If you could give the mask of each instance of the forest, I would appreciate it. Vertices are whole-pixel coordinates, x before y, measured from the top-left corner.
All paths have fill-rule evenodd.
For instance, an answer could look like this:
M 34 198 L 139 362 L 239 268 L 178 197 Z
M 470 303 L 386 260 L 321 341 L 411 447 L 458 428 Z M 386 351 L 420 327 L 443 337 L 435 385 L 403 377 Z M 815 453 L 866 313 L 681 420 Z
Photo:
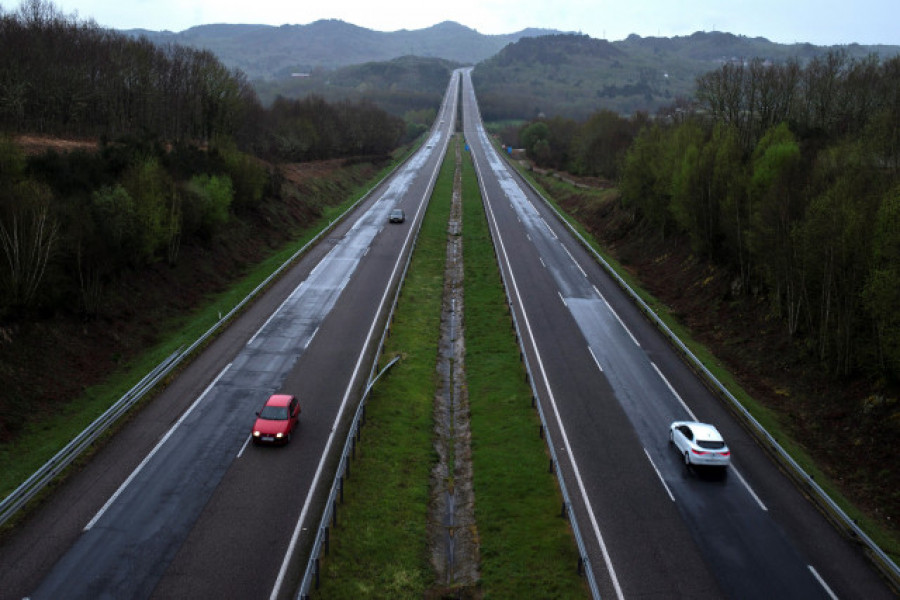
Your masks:
M 530 122 L 518 129 L 519 142 L 538 165 L 618 182 L 622 203 L 657 236 L 687 235 L 694 251 L 733 272 L 732 295 L 764 298 L 787 337 L 808 350 L 834 377 L 856 374 L 895 385 L 900 375 L 900 200 L 900 57 L 882 60 L 874 54 L 859 60 L 836 50 L 802 65 L 792 59 L 776 65 L 760 60 L 725 65 L 698 78 L 694 102 L 671 105 L 652 117 L 643 113 L 627 119 L 605 110 L 579 122 L 558 117 Z
M 175 264 L 184 243 L 210 243 L 231 220 L 250 218 L 264 195 L 279 195 L 281 179 L 271 163 L 331 159 L 383 158 L 410 136 L 405 122 L 365 100 L 329 103 L 319 98 L 276 99 L 271 109 L 264 109 L 241 73 L 228 71 L 211 53 L 177 46 L 157 47 L 145 39 L 133 39 L 64 14 L 45 0 L 29 0 L 13 13 L 0 13 L 0 132 L 0 293 L 0 321 L 64 311 L 95 318 L 102 310 L 104 294 L 121 275 L 160 262 Z M 96 141 L 96 150 L 26 156 L 13 138 L 18 134 L 43 135 Z

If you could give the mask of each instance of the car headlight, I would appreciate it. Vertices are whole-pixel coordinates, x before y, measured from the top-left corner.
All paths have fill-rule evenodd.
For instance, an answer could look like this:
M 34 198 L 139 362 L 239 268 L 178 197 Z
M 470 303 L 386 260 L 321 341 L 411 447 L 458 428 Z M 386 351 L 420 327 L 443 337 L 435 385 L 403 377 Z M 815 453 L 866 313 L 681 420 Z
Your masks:
M 260 431 L 256 430 L 255 429 L 252 433 L 253 436 L 255 437 L 259 437 L 260 435 Z
M 275 437 L 277 438 L 281 438 L 283 437 L 283 433 L 279 433 L 281 432 L 277 433 Z

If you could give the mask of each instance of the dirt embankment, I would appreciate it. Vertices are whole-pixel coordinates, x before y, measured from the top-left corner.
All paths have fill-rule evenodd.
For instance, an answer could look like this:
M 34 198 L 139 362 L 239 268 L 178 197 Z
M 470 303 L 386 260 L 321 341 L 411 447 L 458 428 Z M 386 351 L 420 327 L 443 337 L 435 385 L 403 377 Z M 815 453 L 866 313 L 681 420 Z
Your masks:
M 802 341 L 789 339 L 785 325 L 774 316 L 765 297 L 733 293 L 733 276 L 728 271 L 692 253 L 688 240 L 673 236 L 662 238 L 635 220 L 632 212 L 623 208 L 614 193 L 601 199 L 573 187 L 560 185 L 557 178 L 544 177 L 545 186 L 568 213 L 575 215 L 615 258 L 642 282 L 642 286 L 667 305 L 681 322 L 725 364 L 752 396 L 778 414 L 783 425 L 855 504 L 893 533 L 895 540 L 900 536 L 900 414 L 895 391 L 880 390 L 879 383 L 859 378 L 839 379 L 823 372 L 816 358 L 803 349 Z
M 199 307 L 209 297 L 227 289 L 250 268 L 314 223 L 324 207 L 341 203 L 361 185 L 373 177 L 378 167 L 361 162 L 345 168 L 341 160 L 299 165 L 284 165 L 280 169 L 285 181 L 280 196 L 265 198 L 252 213 L 237 215 L 209 243 L 184 243 L 175 266 L 162 261 L 139 271 L 130 272 L 105 285 L 101 316 L 86 320 L 74 305 L 71 311 L 41 314 L 0 322 L 0 410 L 0 444 L 14 438 L 24 425 L 64 406 L 68 400 L 79 395 L 158 340 L 160 325 Z M 18 139 L 28 153 L 96 148 L 91 142 L 75 142 L 31 137 Z

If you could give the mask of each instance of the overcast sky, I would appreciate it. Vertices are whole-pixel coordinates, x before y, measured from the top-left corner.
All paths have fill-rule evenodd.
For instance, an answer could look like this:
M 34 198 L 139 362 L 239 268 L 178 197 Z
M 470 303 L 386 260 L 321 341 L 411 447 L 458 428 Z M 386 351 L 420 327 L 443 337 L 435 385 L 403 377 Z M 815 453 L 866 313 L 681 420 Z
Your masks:
M 53 4 L 67 14 L 77 13 L 81 19 L 93 18 L 99 25 L 118 29 L 141 28 L 178 32 L 196 25 L 219 23 L 246 24 L 308 24 L 320 19 L 338 19 L 363 27 L 380 31 L 424 28 L 445 21 L 454 21 L 485 34 L 512 33 L 528 27 L 537 27 L 580 32 L 596 38 L 619 40 L 631 35 L 671 37 L 690 34 L 696 31 L 723 31 L 752 37 L 761 36 L 780 43 L 808 42 L 819 45 L 856 43 L 900 45 L 900 0 L 513 0 L 461 0 L 451 1 L 409 0 L 53 0 Z M 8 12 L 18 8 L 20 1 L 0 0 L 0 6 Z

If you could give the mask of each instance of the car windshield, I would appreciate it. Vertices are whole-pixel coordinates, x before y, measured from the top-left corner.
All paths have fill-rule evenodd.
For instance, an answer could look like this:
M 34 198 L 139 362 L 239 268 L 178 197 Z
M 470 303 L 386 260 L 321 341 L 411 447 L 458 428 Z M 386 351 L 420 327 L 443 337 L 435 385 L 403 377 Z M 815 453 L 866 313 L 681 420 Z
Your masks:
M 398 209 L 394 209 L 391 214 L 395 217 L 399 217 L 403 214 L 402 210 Z
M 268 420 L 287 420 L 289 416 L 288 408 L 284 406 L 265 406 L 260 413 L 260 418 Z
M 711 450 L 723 448 L 726 444 L 722 441 L 698 441 L 697 444 L 701 447 L 707 449 L 713 449 Z

